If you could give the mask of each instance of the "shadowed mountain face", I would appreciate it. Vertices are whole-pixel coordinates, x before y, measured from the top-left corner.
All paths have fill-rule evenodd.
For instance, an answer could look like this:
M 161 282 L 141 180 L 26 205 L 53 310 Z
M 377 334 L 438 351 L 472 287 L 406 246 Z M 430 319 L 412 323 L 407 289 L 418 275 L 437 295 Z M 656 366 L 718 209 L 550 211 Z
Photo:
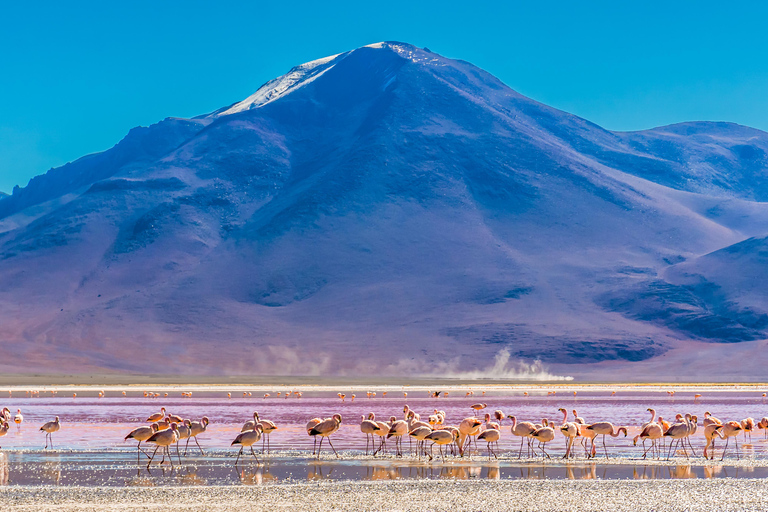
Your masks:
M 765 339 L 768 325 L 765 297 L 765 235 L 768 230 L 768 133 L 728 123 L 689 123 L 633 133 L 615 133 L 523 97 L 477 67 L 401 43 L 381 43 L 299 66 L 239 103 L 191 120 L 168 119 L 148 128 L 136 128 L 114 148 L 52 170 L 0 200 L 0 371 L 104 371 L 235 374 L 459 375 L 491 366 L 501 353 L 526 361 L 540 360 L 557 372 L 606 379 L 629 362 L 645 367 L 692 348 Z M 496 364 L 493 377 L 514 375 L 514 366 L 500 372 Z

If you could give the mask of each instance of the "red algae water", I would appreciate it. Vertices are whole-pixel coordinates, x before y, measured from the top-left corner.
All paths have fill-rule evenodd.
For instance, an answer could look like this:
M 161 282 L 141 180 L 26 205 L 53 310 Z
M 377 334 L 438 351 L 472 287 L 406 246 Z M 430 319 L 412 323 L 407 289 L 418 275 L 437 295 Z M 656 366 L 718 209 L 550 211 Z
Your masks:
M 768 417 L 768 402 L 758 391 L 709 391 L 696 398 L 694 392 L 622 391 L 612 394 L 610 390 L 546 392 L 492 389 L 483 394 L 476 385 L 473 397 L 455 389 L 446 397 L 433 398 L 426 390 L 393 391 L 370 398 L 365 391 L 338 390 L 346 394 L 344 402 L 333 392 L 302 391 L 302 397 L 271 391 L 268 399 L 254 392 L 244 398 L 242 391 L 197 391 L 188 399 L 178 391 L 154 390 L 162 396 L 148 399 L 142 393 L 110 391 L 101 399 L 90 389 L 74 399 L 71 392 L 42 393 L 35 397 L 19 390 L 0 400 L 0 407 L 8 407 L 13 417 L 20 408 L 25 419 L 19 428 L 14 424 L 0 442 L 0 485 L 180 485 L 257 484 L 303 480 L 337 479 L 366 480 L 422 478 L 484 479 L 529 478 L 534 479 L 768 477 L 768 444 L 761 429 L 738 437 L 740 461 L 736 461 L 735 440 L 731 440 L 724 463 L 704 463 L 701 453 L 704 443 L 701 426 L 691 440 L 696 455 L 677 450 L 669 463 L 641 459 L 642 446 L 633 446 L 632 438 L 639 432 L 639 426 L 650 419 L 649 407 L 672 423 L 676 414 L 697 414 L 700 424 L 707 410 L 723 421 Z M 365 455 L 366 440 L 359 428 L 361 416 L 374 412 L 378 420 L 386 421 L 392 416 L 402 420 L 405 404 L 426 419 L 437 410 L 446 412 L 446 424 L 456 424 L 475 413 L 469 405 L 486 402 L 487 406 L 478 416 L 498 410 L 526 421 L 539 422 L 545 418 L 560 425 L 562 417 L 557 408 L 574 409 L 588 422 L 611 421 L 616 427 L 628 426 L 629 436 L 605 439 L 609 460 L 598 437 L 598 458 L 587 461 L 580 443 L 576 444 L 577 459 L 564 462 L 565 439 L 559 432 L 547 446 L 551 459 L 518 457 L 521 439 L 510 434 L 511 420 L 504 419 L 497 458 L 489 458 L 485 443 L 481 442 L 463 457 L 448 456 L 443 463 L 435 447 L 435 460 L 416 456 L 404 439 L 404 457 L 395 457 L 393 442 L 378 456 Z M 195 420 L 207 415 L 211 422 L 206 432 L 197 437 L 204 453 L 191 441 L 185 457 L 185 442 L 180 443 L 181 461 L 173 448 L 173 468 L 166 462 L 160 466 L 160 452 L 148 471 L 147 457 L 137 452 L 135 440 L 124 441 L 124 436 L 164 406 L 168 413 Z M 255 446 L 259 464 L 248 451 L 235 467 L 236 448 L 230 446 L 244 422 L 252 418 L 254 410 L 279 426 L 269 437 L 271 453 L 263 455 L 261 444 Z M 304 429 L 309 418 L 326 418 L 336 413 L 343 415 L 342 427 L 331 438 L 340 458 L 335 458 L 325 442 L 321 458 L 312 457 L 312 440 Z M 53 449 L 44 450 L 45 438 L 39 426 L 59 415 L 62 429 L 53 434 Z M 722 442 L 717 443 L 716 460 L 722 455 Z

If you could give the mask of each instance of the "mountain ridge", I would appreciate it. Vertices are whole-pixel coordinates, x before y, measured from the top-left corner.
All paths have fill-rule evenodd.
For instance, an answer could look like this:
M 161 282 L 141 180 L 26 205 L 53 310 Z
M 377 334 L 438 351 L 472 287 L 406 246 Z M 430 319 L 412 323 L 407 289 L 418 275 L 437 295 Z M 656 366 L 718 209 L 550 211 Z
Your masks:
M 727 274 L 706 257 L 728 247 L 762 247 L 738 244 L 768 234 L 767 133 L 725 123 L 686 123 L 636 132 L 610 132 L 590 122 L 523 97 L 480 68 L 401 43 L 385 42 L 310 62 L 266 83 L 245 100 L 190 120 L 170 118 L 133 134 L 95 160 L 87 156 L 0 201 L 0 276 L 7 285 L 0 297 L 5 312 L 0 333 L 0 356 L 34 367 L 49 368 L 64 360 L 83 370 L 225 373 L 456 374 L 493 365 L 500 353 L 524 362 L 542 361 L 555 373 L 606 378 L 630 365 L 647 373 L 695 348 L 705 354 L 724 342 L 743 348 L 766 338 L 765 310 L 760 293 L 740 302 Z M 163 355 L 163 363 L 142 352 L 147 344 Z M 504 376 L 531 375 L 511 363 Z M 717 358 L 702 356 L 699 369 Z

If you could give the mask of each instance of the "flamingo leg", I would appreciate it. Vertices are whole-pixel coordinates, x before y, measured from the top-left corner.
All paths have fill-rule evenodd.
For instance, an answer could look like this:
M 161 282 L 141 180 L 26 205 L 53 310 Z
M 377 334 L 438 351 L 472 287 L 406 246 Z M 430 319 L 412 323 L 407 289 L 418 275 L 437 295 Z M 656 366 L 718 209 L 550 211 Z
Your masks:
M 523 444 L 525 438 L 521 436 L 521 442 L 519 454 L 518 459 L 522 458 L 521 457 Z
M 696 456 L 695 451 L 691 443 L 690 438 L 691 437 L 686 437 L 689 446 L 693 457 L 695 457 Z
M 139 441 L 137 445 L 137 449 L 146 456 L 149 457 L 149 453 L 148 455 L 144 450 L 140 448 L 141 441 Z
M 200 446 L 196 436 L 194 436 L 195 442 L 196 444 L 200 450 L 202 455 L 206 455 L 205 454 L 201 446 Z
M 179 464 L 180 466 L 181 464 L 180 454 L 179 447 L 179 441 L 177 440 L 176 444 L 177 452 L 177 456 Z
M 329 444 L 331 447 L 333 451 L 337 458 L 339 458 L 339 457 L 336 451 L 331 442 L 330 437 L 328 439 Z
M 670 448 L 668 454 L 667 460 L 670 460 L 671 455 L 673 446 L 674 446 L 674 442 L 671 442 L 670 444 Z
M 186 457 L 187 453 L 188 447 L 190 439 L 192 436 L 190 435 L 187 439 L 185 446 L 185 454 L 184 454 Z
M 607 459 L 608 459 L 607 446 L 606 448 L 605 437 L 606 437 L 604 433 L 603 437 L 602 442 L 603 440 L 603 445 L 606 458 Z
M 160 446 L 156 446 L 155 450 L 153 452 L 152 456 L 151 456 L 149 461 L 148 462 L 147 467 L 149 470 L 150 465 L 153 460 L 156 453 L 159 447 Z
M 319 448 L 318 446 L 317 455 L 318 459 L 320 456 L 321 451 L 322 447 L 322 442 L 323 444 L 324 437 L 320 437 Z
M 680 439 L 679 443 L 682 447 L 686 458 L 689 458 L 685 445 L 685 438 L 681 438 L 683 439 Z
M 721 458 L 721 462 L 724 458 L 725 454 L 727 450 L 727 448 L 729 441 L 729 437 L 726 437 L 726 444 L 723 450 L 723 451 Z
M 241 444 L 241 447 L 238 453 L 235 464 L 236 466 L 238 462 L 241 454 L 242 454 L 243 450 L 243 446 Z
M 258 464 L 259 463 L 260 463 L 258 458 L 257 458 L 256 454 L 253 449 L 253 446 L 251 446 L 251 450 L 252 454 L 256 460 Z

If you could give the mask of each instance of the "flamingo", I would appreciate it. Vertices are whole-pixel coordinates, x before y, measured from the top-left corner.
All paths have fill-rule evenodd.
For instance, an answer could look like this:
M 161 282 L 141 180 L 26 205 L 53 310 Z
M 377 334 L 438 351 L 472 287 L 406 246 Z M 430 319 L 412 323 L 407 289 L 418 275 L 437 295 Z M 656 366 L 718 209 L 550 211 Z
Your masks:
M 140 448 L 141 441 L 147 441 L 152 435 L 158 431 L 157 423 L 153 423 L 152 425 L 146 426 L 141 426 L 135 429 L 128 434 L 123 440 L 134 439 L 138 441 L 137 448 L 137 459 L 140 459 L 140 453 L 144 453 L 149 459 L 150 456 Z
M 755 422 L 753 418 L 749 417 L 744 419 L 740 422 L 744 433 L 744 437 L 746 442 L 747 434 L 749 434 L 750 442 L 752 441 L 751 436 L 752 431 L 755 427 Z
M 578 415 L 577 410 L 574 409 L 572 412 L 574 417 L 574 422 L 578 424 L 586 424 L 585 419 L 579 416 Z
M 606 458 L 608 458 L 607 449 L 605 442 L 606 435 L 609 435 L 614 438 L 619 436 L 622 430 L 626 438 L 627 434 L 627 427 L 620 427 L 616 428 L 609 422 L 596 422 L 586 427 L 586 429 L 593 432 L 597 435 L 603 435 L 602 439 Z M 592 457 L 594 457 L 596 453 L 596 446 L 593 438 L 592 445 Z
M 688 457 L 687 451 L 683 442 L 683 439 L 690 435 L 690 427 L 689 423 L 691 415 L 686 413 L 684 421 L 679 421 L 682 415 L 678 414 L 677 416 L 678 422 L 672 425 L 665 431 L 664 436 L 666 437 L 670 437 L 674 440 L 670 445 L 667 461 L 671 456 L 672 450 L 675 445 L 675 441 L 680 445 L 682 445 L 686 457 Z
M 480 433 L 477 438 L 479 440 L 486 441 L 490 459 L 491 454 L 493 454 L 494 458 L 498 458 L 496 454 L 491 447 L 491 443 L 498 442 L 500 438 L 500 430 L 493 428 L 487 429 Z
M 318 458 L 322 447 L 323 438 L 327 438 L 329 443 L 337 458 L 338 458 L 338 454 L 332 444 L 329 436 L 339 430 L 342 420 L 342 416 L 339 414 L 334 414 L 332 417 L 324 420 L 309 431 L 309 436 L 320 436 L 321 438 L 318 450 Z
M 487 404 L 483 403 L 477 403 L 470 406 L 470 408 L 474 410 L 476 413 L 483 409 L 487 408 Z
M 200 450 L 202 455 L 204 455 L 204 452 L 197 439 L 197 436 L 200 434 L 205 433 L 209 424 L 209 420 L 207 416 L 203 416 L 200 421 L 194 421 L 190 423 L 190 434 L 188 438 L 185 447 L 185 455 L 186 453 L 190 438 L 193 439 Z
M 768 417 L 763 417 L 758 423 L 757 427 L 760 429 L 763 429 L 765 438 L 768 438 Z
M 366 418 L 365 416 L 361 416 L 361 424 L 360 426 L 362 434 L 363 432 L 366 436 L 366 455 L 368 454 L 368 450 L 369 442 L 374 440 L 373 435 L 379 428 L 376 422 Z
M 176 444 L 177 451 L 177 455 L 179 459 L 179 464 L 181 464 L 180 458 L 180 454 L 179 445 L 180 440 L 189 439 L 191 432 L 191 421 L 188 419 L 184 419 L 178 427 L 178 432 Z M 186 455 L 186 449 L 185 451 L 185 457 Z
M 10 426 L 8 422 L 3 419 L 3 420 L 0 424 L 0 437 L 2 437 L 6 435 L 10 428 Z
M 394 436 L 396 437 L 395 442 L 396 452 L 396 456 L 402 456 L 402 437 L 407 434 L 409 431 L 407 423 L 403 420 L 397 420 L 393 415 L 390 419 L 389 432 L 387 435 L 387 439 Z
M 548 426 L 544 426 L 544 427 L 537 429 L 530 434 L 531 438 L 539 441 L 539 447 L 547 458 L 552 458 L 546 452 L 544 447 L 546 442 L 549 442 L 553 440 L 555 436 L 555 432 L 553 427 Z
M 160 420 L 164 419 L 166 415 L 166 411 L 165 407 L 161 407 L 161 412 L 157 413 L 155 413 L 149 416 L 146 421 L 151 423 L 155 422 L 159 422 Z
M 651 417 L 649 421 L 642 424 L 641 426 L 641 430 L 646 429 L 644 428 L 654 422 L 656 414 L 655 410 L 651 408 L 648 408 L 647 411 L 651 413 Z
M 513 435 L 521 437 L 521 442 L 518 459 L 521 458 L 523 443 L 526 438 L 530 438 L 531 435 L 536 429 L 535 425 L 530 422 L 518 422 L 515 416 L 509 414 L 508 418 L 512 420 L 511 432 Z M 528 456 L 530 456 L 530 440 L 528 446 Z
M 261 438 L 262 442 L 262 453 L 264 453 L 264 444 L 266 439 L 266 452 L 269 453 L 269 435 L 278 428 L 275 423 L 269 420 L 261 420 L 259 416 L 258 412 L 254 411 L 252 420 L 245 422 L 241 429 L 242 432 L 253 430 L 257 424 L 261 424 L 263 434 Z
M 46 434 L 46 445 L 44 449 L 47 449 L 48 445 L 48 439 L 50 439 L 51 448 L 53 448 L 52 441 L 52 433 L 58 431 L 60 428 L 60 421 L 58 416 L 56 416 L 54 421 L 46 422 L 40 429 L 40 431 L 44 431 Z
M 20 429 L 21 425 L 23 421 L 23 416 L 20 409 L 17 409 L 17 413 L 14 417 L 14 421 L 17 425 L 17 429 L 21 430 Z
M 322 418 L 317 417 L 310 420 L 306 425 L 306 430 L 308 435 L 313 428 L 323 421 Z M 314 455 L 316 450 L 317 438 L 313 435 L 313 450 L 312 454 Z
M 705 427 L 711 424 L 723 425 L 722 421 L 715 417 L 711 415 L 710 411 L 706 411 L 704 415 L 704 419 L 702 425 Z
M 568 414 L 566 408 L 561 408 L 558 410 L 564 414 L 563 423 L 560 428 L 561 433 L 563 434 L 566 441 L 566 451 L 563 458 L 569 458 L 572 454 L 572 446 L 575 441 L 575 438 L 579 436 L 579 431 L 578 424 L 571 422 L 567 422 Z
M 377 424 L 378 430 L 373 433 L 379 436 L 381 440 L 380 445 L 373 453 L 373 457 L 380 451 L 384 449 L 386 442 L 387 435 L 389 434 L 390 428 L 389 424 L 384 422 L 378 421 L 375 420 L 375 416 L 374 412 L 369 414 L 369 419 Z
M 439 447 L 443 461 L 445 461 L 445 456 L 443 450 L 443 446 L 453 443 L 456 439 L 456 435 L 455 432 L 448 430 L 436 430 L 425 436 L 425 440 L 431 440 L 433 443 L 430 448 L 430 452 L 429 457 L 431 461 L 433 458 L 433 448 L 436 443 Z
M 707 452 L 711 445 L 712 451 L 711 460 L 714 456 L 715 438 L 720 437 L 721 439 L 725 439 L 725 437 L 721 431 L 724 425 L 716 424 L 712 423 L 704 427 L 704 434 L 706 441 L 703 453 L 705 459 L 709 458 Z
M 421 426 L 415 428 L 409 432 L 409 437 L 413 438 L 417 440 L 417 455 L 421 456 L 422 452 L 426 453 L 424 446 L 425 440 L 428 435 L 434 431 L 429 426 Z
M 172 423 L 168 429 L 158 431 L 149 438 L 148 437 L 147 442 L 156 444 L 156 447 L 146 467 L 149 468 L 153 460 L 157 450 L 161 447 L 163 448 L 163 457 L 160 464 L 163 464 L 167 452 L 171 466 L 173 469 L 173 464 L 169 446 L 178 441 L 178 427 L 176 423 Z
M 739 454 L 737 437 L 742 429 L 740 423 L 735 421 L 729 421 L 724 424 L 721 432 L 725 438 L 726 442 L 721 459 L 721 462 L 724 458 L 725 454 L 727 450 L 728 442 L 730 437 L 734 437 L 736 448 L 737 460 L 739 460 Z
M 650 450 L 656 449 L 657 458 L 659 455 L 658 447 L 657 443 L 659 439 L 663 438 L 664 433 L 661 425 L 655 422 L 647 422 L 644 426 L 640 434 L 637 435 L 633 440 L 633 444 L 636 446 L 638 439 L 642 439 L 644 451 L 642 458 L 645 459 L 647 455 L 648 449 L 645 449 L 645 443 L 646 439 L 651 439 L 651 445 Z
M 238 444 L 241 446 L 236 459 L 235 466 L 239 461 L 239 457 L 243 454 L 244 447 L 248 446 L 250 449 L 257 463 L 260 463 L 253 449 L 253 444 L 257 443 L 262 437 L 263 428 L 261 424 L 257 423 L 252 430 L 242 432 L 232 441 L 231 446 Z
M 471 445 L 471 436 L 475 436 L 480 433 L 481 421 L 475 417 L 469 417 L 462 420 L 458 427 L 459 431 L 459 452 L 462 457 L 465 447 L 465 440 L 467 440 L 467 445 Z

